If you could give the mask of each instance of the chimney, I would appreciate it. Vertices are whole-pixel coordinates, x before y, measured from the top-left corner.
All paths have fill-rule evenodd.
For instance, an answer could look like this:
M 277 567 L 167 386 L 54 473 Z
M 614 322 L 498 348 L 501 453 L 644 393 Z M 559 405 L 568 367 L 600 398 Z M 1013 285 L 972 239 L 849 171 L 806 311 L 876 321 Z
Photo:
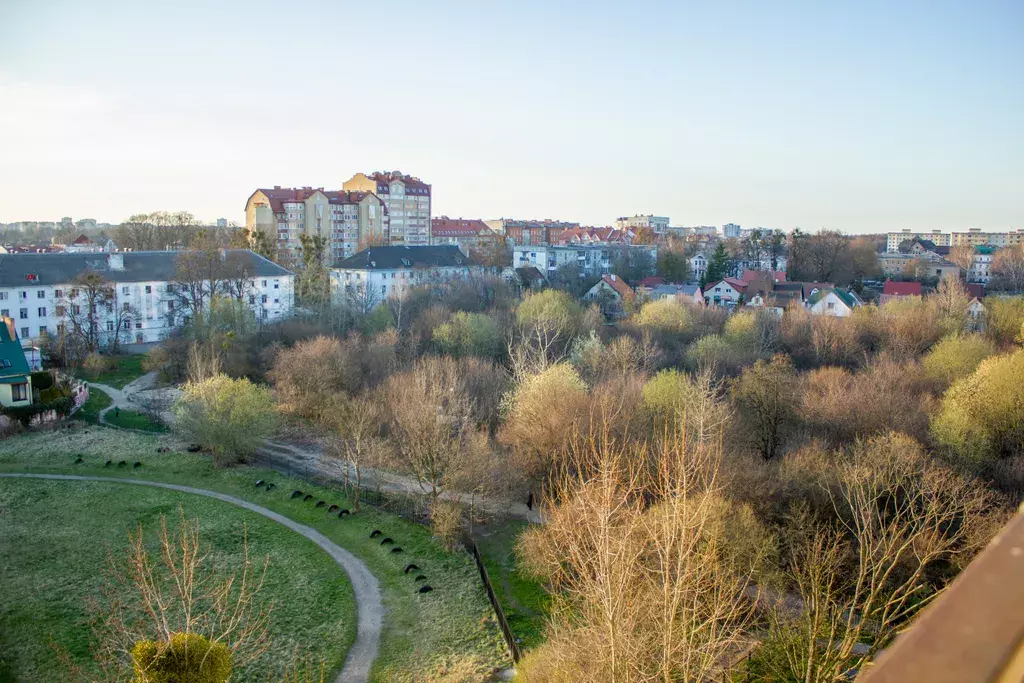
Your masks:
M 610 277 L 610 278 L 612 281 L 616 281 L 616 279 L 617 279 L 615 274 L 611 274 Z
M 18 337 L 15 325 L 15 322 L 13 318 L 5 316 L 2 317 L 2 322 L 6 325 L 8 333 L 9 339 L 12 341 L 18 341 Z
M 123 254 L 117 253 L 108 253 L 107 260 L 108 268 L 112 271 L 123 271 L 124 269 Z

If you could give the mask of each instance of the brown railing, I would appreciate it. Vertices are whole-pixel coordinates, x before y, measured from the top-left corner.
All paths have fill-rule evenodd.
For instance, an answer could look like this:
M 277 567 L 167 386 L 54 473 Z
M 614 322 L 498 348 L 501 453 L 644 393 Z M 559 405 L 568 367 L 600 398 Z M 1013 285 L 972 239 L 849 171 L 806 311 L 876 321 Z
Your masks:
M 487 594 L 514 663 L 518 663 L 521 657 L 521 651 L 508 623 L 503 610 L 494 590 L 490 579 L 475 542 L 468 534 L 463 534 L 463 544 L 474 559 Z

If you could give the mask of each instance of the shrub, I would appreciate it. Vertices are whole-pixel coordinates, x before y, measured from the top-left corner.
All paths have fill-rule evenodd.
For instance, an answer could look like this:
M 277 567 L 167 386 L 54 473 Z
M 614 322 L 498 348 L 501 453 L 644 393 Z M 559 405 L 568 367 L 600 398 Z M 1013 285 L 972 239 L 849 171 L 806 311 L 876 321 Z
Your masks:
M 32 388 L 42 392 L 54 386 L 54 377 L 52 372 L 48 371 L 41 371 L 30 373 Z
M 183 395 L 174 406 L 175 428 L 192 440 L 212 449 L 217 463 L 224 464 L 242 461 L 254 452 L 273 431 L 276 423 L 273 402 L 268 388 L 253 384 L 247 379 L 232 379 L 224 375 L 217 375 L 201 382 L 190 382 L 184 386 Z
M 159 643 L 148 640 L 142 640 L 136 643 L 131 652 L 135 677 L 134 683 L 224 683 L 230 677 L 232 670 L 232 656 L 228 647 L 221 642 L 213 642 L 196 633 L 174 633 L 168 643 Z
M 1010 345 L 1018 334 L 1024 333 L 1024 296 L 1016 296 L 1012 297 L 987 297 L 984 302 L 987 311 L 986 322 L 986 333 L 998 347 L 1002 347 Z
M 450 551 L 455 550 L 461 542 L 461 535 L 463 527 L 463 511 L 461 505 L 453 501 L 438 499 L 431 505 L 430 514 L 430 526 L 432 534 Z
M 83 361 L 82 367 L 85 372 L 92 376 L 96 376 L 107 371 L 116 369 L 117 366 L 115 361 L 96 352 L 92 352 L 87 355 Z
M 946 393 L 942 401 L 941 411 L 932 423 L 932 434 L 937 443 L 948 448 L 957 455 L 977 460 L 1024 454 L 1024 349 L 1011 354 L 990 357 L 982 362 L 974 373 L 955 382 Z
M 564 291 L 549 289 L 525 297 L 516 310 L 516 321 L 524 327 L 539 331 L 549 338 L 561 337 L 564 341 L 575 335 L 580 329 L 583 323 L 584 313 L 579 303 Z
M 493 320 L 484 313 L 475 313 L 457 312 L 446 322 L 434 329 L 433 340 L 441 352 L 457 356 L 473 355 L 492 359 L 499 353 L 501 340 L 499 330 Z
M 922 359 L 922 365 L 925 377 L 932 381 L 941 389 L 945 389 L 955 381 L 973 373 L 984 359 L 994 354 L 996 350 L 993 343 L 981 335 L 957 333 L 944 338 L 929 351 Z
M 692 438 L 702 440 L 718 432 L 728 420 L 729 410 L 718 390 L 710 381 L 710 376 L 706 374 L 694 378 L 673 368 L 660 372 L 644 385 L 642 393 L 644 406 L 658 427 L 673 426 L 683 419 L 687 435 Z
M 645 303 L 635 317 L 634 322 L 637 326 L 667 333 L 682 334 L 689 332 L 693 325 L 692 315 L 689 308 L 677 300 L 667 298 Z
M 362 385 L 361 358 L 361 341 L 356 335 L 343 340 L 336 337 L 319 336 L 299 343 L 290 349 L 282 349 L 277 355 L 269 375 L 276 387 L 278 400 L 284 409 L 308 419 L 323 419 L 331 413 L 334 399 L 339 392 L 351 394 L 357 392 Z

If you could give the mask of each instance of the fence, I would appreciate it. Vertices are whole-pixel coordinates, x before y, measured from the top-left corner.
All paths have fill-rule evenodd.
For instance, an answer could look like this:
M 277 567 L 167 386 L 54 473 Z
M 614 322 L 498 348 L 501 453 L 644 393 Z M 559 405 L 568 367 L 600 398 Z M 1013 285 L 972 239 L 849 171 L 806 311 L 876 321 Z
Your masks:
M 475 543 L 468 534 L 463 534 L 463 544 L 473 557 L 475 561 L 487 594 L 514 663 L 518 663 L 521 657 L 521 651 L 508 623 L 503 610 L 495 593 L 487 571 Z

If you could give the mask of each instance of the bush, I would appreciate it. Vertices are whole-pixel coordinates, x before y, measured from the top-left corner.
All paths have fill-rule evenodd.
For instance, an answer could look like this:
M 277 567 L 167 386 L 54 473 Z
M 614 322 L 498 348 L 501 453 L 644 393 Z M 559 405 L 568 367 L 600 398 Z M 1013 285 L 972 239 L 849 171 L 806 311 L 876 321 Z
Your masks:
M 943 390 L 957 380 L 972 374 L 983 360 L 994 354 L 996 350 L 993 343 L 980 335 L 958 333 L 946 337 L 933 347 L 922 359 L 922 365 L 925 376 Z
M 634 318 L 634 322 L 638 327 L 645 328 L 665 333 L 686 334 L 692 329 L 693 323 L 691 311 L 687 306 L 676 300 L 668 298 L 645 303 Z
M 220 642 L 213 642 L 197 633 L 174 633 L 168 643 L 159 643 L 148 640 L 142 640 L 136 643 L 131 652 L 135 676 L 134 683 L 223 683 L 229 679 L 232 671 L 232 656 L 228 647 Z
M 252 383 L 245 379 L 232 379 L 224 375 L 217 375 L 201 382 L 191 382 L 185 385 L 183 395 L 174 406 L 175 428 L 193 441 L 211 448 L 218 464 L 226 464 L 242 461 L 256 450 L 275 428 L 276 417 L 269 389 Z
M 42 392 L 54 386 L 54 376 L 52 372 L 48 371 L 41 371 L 39 372 L 33 372 L 30 374 L 31 380 L 31 384 L 33 388 Z
M 498 355 L 501 345 L 500 332 L 492 319 L 483 313 L 475 313 L 457 312 L 446 322 L 435 328 L 433 332 L 433 341 L 441 352 L 457 356 L 466 356 L 473 355 L 491 359 Z
M 96 352 L 92 352 L 87 355 L 82 364 L 83 370 L 91 376 L 96 376 L 108 371 L 116 370 L 117 365 L 115 361 Z
M 336 337 L 319 336 L 298 343 L 290 349 L 283 349 L 278 352 L 269 375 L 276 387 L 278 400 L 283 409 L 307 419 L 323 419 L 331 414 L 335 398 L 340 393 L 354 394 L 362 387 L 362 342 L 356 335 L 343 340 Z
M 439 540 L 446 549 L 453 551 L 460 545 L 463 526 L 463 511 L 461 505 L 453 501 L 439 499 L 432 504 L 430 512 L 430 526 L 433 536 Z
M 1024 349 L 1011 354 L 996 356 L 984 360 L 973 374 L 955 382 L 944 395 L 940 414 L 932 421 L 932 434 L 937 443 L 950 449 L 953 453 L 970 459 L 979 460 L 1018 456 L 1024 453 Z

